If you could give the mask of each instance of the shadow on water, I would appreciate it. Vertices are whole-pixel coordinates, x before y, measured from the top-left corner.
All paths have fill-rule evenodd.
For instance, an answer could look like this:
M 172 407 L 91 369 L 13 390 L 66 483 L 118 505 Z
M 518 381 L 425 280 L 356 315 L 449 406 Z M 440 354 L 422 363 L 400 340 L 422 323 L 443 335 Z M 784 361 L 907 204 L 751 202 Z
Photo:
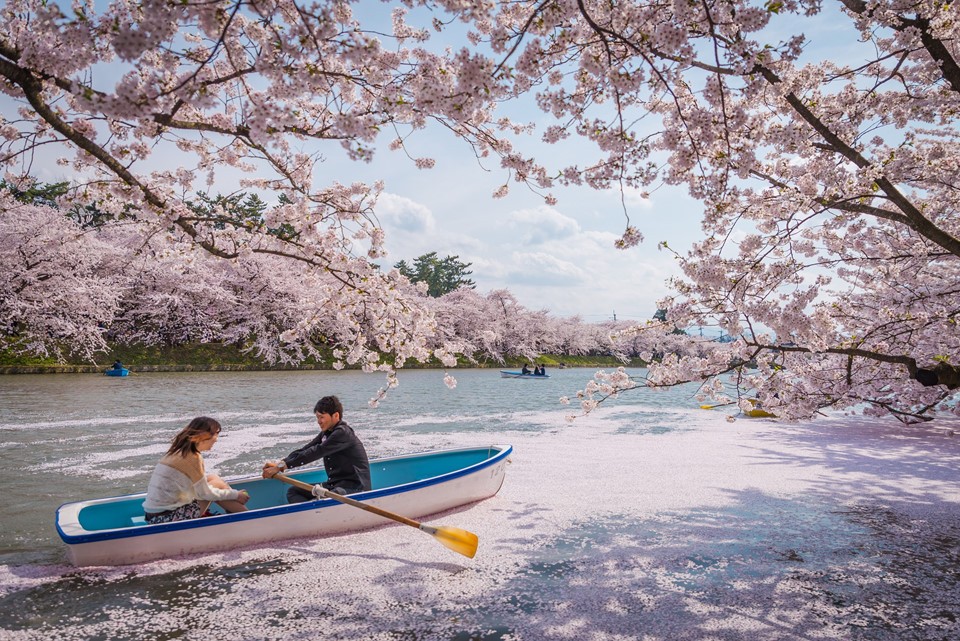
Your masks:
M 92 632 L 85 639 L 124 639 L 129 638 L 174 639 L 181 638 L 202 626 L 202 620 L 189 615 L 196 608 L 213 611 L 220 609 L 219 599 L 249 578 L 273 574 L 291 569 L 296 564 L 281 560 L 266 560 L 230 566 L 201 565 L 160 575 L 139 575 L 134 569 L 119 578 L 107 579 L 95 572 L 77 571 L 63 576 L 55 582 L 6 595 L 0 599 L 0 630 L 47 632 L 51 638 L 59 638 L 66 627 L 89 628 Z M 181 613 L 165 622 L 182 620 L 182 627 L 168 625 L 158 630 L 144 630 L 142 614 L 170 611 Z
M 847 507 L 789 501 L 747 492 L 729 509 L 663 515 L 651 520 L 608 518 L 555 534 L 536 548 L 499 588 L 465 610 L 462 603 L 434 607 L 430 614 L 435 630 L 424 622 L 394 638 L 505 641 L 540 639 L 654 639 L 783 641 L 829 639 L 852 641 L 954 641 L 960 637 L 957 608 L 960 603 L 960 514 L 941 514 L 922 519 L 907 516 L 895 507 L 864 504 Z M 364 626 L 370 633 L 398 623 L 368 620 Z M 529 539 L 505 542 L 513 546 L 530 546 Z
M 30 638 L 128 639 L 232 639 L 305 638 L 425 641 L 508 641 L 604 639 L 655 639 L 714 641 L 808 641 L 833 638 L 848 641 L 955 641 L 960 635 L 957 615 L 960 593 L 960 513 L 943 512 L 917 517 L 903 504 L 885 505 L 864 502 L 841 506 L 814 498 L 787 500 L 753 491 L 732 494 L 729 507 L 662 514 L 646 520 L 612 515 L 549 534 L 521 531 L 490 544 L 517 561 L 481 570 L 469 564 L 404 562 L 371 581 L 384 591 L 374 604 L 360 587 L 353 593 L 340 581 L 335 592 L 297 569 L 317 551 L 292 545 L 286 551 L 295 562 L 277 559 L 218 566 L 206 565 L 146 577 L 133 571 L 106 579 L 96 571 L 71 573 L 44 585 L 0 598 L 0 629 L 31 634 Z M 522 504 L 504 518 L 529 519 L 542 508 Z M 486 587 L 480 596 L 467 588 L 459 595 L 460 581 L 477 581 L 477 572 Z
M 955 462 L 960 454 L 960 439 L 950 438 L 935 439 L 927 437 L 918 429 L 916 435 L 910 431 L 876 427 L 864 428 L 857 434 L 857 447 L 850 447 L 850 435 L 827 424 L 794 425 L 789 433 L 778 432 L 768 437 L 777 444 L 768 449 L 758 449 L 753 455 L 755 465 L 824 468 L 825 472 L 812 482 L 812 492 L 826 496 L 857 496 L 868 492 L 875 496 L 884 494 L 897 497 L 909 496 L 911 502 L 918 506 L 933 506 L 942 504 L 944 488 L 955 489 L 960 478 Z M 917 479 L 923 479 L 923 489 L 917 489 Z

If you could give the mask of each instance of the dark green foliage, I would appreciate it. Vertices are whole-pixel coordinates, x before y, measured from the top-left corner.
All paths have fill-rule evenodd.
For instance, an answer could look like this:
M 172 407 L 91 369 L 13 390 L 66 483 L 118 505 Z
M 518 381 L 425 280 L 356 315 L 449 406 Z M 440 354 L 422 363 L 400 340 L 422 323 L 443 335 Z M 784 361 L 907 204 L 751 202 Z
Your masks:
M 56 200 L 67 192 L 69 186 L 69 182 L 45 183 L 33 182 L 30 186 L 24 189 L 16 187 L 5 180 L 0 180 L 0 188 L 11 193 L 18 201 L 29 204 L 40 205 L 57 208 Z
M 18 201 L 29 204 L 59 209 L 58 199 L 69 191 L 70 184 L 65 181 L 50 183 L 32 182 L 29 187 L 23 188 L 16 187 L 4 180 L 0 180 L 0 188 L 10 192 Z M 85 228 L 98 227 L 114 217 L 100 210 L 93 203 L 83 206 L 76 205 L 66 212 L 67 217 L 71 218 Z
M 241 192 L 227 196 L 219 195 L 212 197 L 199 192 L 196 199 L 187 203 L 191 210 L 203 220 L 212 224 L 217 229 L 224 229 L 228 227 L 238 227 L 253 231 L 261 230 L 264 226 L 264 213 L 269 206 L 258 195 Z M 274 228 L 266 228 L 266 232 L 284 240 L 293 240 L 298 236 L 293 227 L 286 223 Z M 290 202 L 281 195 L 281 204 Z
M 666 315 L 667 313 L 665 309 L 658 309 L 653 316 L 653 319 L 663 322 L 667 321 Z M 674 327 L 673 334 L 686 335 L 687 333 L 686 331 L 676 327 Z
M 467 277 L 473 273 L 469 268 L 471 264 L 460 261 L 457 255 L 447 257 L 439 259 L 436 252 L 430 252 L 415 259 L 412 268 L 403 259 L 393 266 L 413 282 L 424 282 L 428 284 L 427 294 L 432 297 L 439 297 L 463 287 L 472 289 L 476 287 L 475 283 Z
M 267 206 L 256 194 L 247 195 L 243 192 L 225 196 L 219 194 L 214 198 L 199 192 L 196 199 L 187 203 L 191 210 L 207 222 L 211 222 L 216 229 L 223 229 L 228 226 L 255 229 L 263 225 L 263 214 Z

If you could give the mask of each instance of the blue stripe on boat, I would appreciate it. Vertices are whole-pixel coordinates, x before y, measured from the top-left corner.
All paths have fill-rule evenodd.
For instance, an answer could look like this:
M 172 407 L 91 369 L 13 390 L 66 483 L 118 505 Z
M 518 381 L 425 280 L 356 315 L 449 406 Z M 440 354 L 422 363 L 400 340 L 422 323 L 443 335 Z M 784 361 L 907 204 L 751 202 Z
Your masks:
M 446 482 L 498 464 L 511 454 L 513 446 L 462 449 L 371 460 L 371 480 L 375 489 L 367 492 L 352 494 L 351 498 L 362 501 L 401 493 Z M 60 512 L 67 504 L 61 505 L 57 512 L 56 528 L 62 540 L 68 544 L 76 544 L 119 539 L 163 532 L 193 529 L 212 525 L 207 518 L 144 526 L 142 504 L 145 494 L 128 494 L 129 500 L 120 500 L 124 496 L 94 501 L 80 510 L 77 520 L 86 533 L 75 535 L 65 533 L 60 526 Z M 325 499 L 295 504 L 286 504 L 286 485 L 276 480 L 254 479 L 230 483 L 236 489 L 247 489 L 251 496 L 248 506 L 248 511 L 217 516 L 216 523 L 237 522 L 284 514 L 316 510 L 341 505 L 333 499 Z M 311 484 L 316 484 L 326 480 L 326 473 L 321 467 L 292 472 L 290 476 Z

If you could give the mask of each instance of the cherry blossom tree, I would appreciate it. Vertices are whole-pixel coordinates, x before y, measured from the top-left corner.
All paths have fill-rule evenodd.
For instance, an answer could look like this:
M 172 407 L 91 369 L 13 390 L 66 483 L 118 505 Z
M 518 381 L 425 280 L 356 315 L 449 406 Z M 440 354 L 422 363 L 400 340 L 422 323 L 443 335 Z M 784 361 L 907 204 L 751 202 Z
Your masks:
M 235 306 L 234 333 L 255 337 L 253 349 L 268 359 L 298 359 L 314 353 L 316 344 L 334 346 L 336 362 L 388 370 L 409 358 L 427 358 L 423 347 L 436 324 L 416 298 L 405 298 L 398 273 L 382 273 L 370 261 L 383 253 L 383 234 L 371 210 L 381 186 L 363 184 L 314 186 L 316 162 L 322 157 L 306 143 L 340 145 L 352 160 L 369 160 L 378 132 L 404 122 L 419 127 L 425 118 L 469 120 L 472 110 L 444 102 L 424 109 L 419 103 L 454 92 L 436 81 L 437 56 L 423 51 L 399 53 L 356 25 L 348 3 L 242 2 L 112 2 L 104 6 L 12 0 L 0 7 L 4 28 L 0 38 L 0 88 L 17 108 L 5 110 L 0 127 L 0 160 L 12 185 L 27 178 L 38 156 L 56 148 L 60 163 L 75 178 L 59 206 L 93 206 L 119 227 L 99 232 L 126 239 L 130 260 L 166 263 L 151 267 L 198 280 L 195 295 Z M 194 194 L 225 182 L 272 196 L 276 203 L 261 220 L 234 216 L 222 206 L 194 207 Z M 130 327 L 161 309 L 176 316 L 178 305 L 170 305 L 171 288 L 156 280 L 137 283 L 142 309 L 126 311 Z M 203 319 L 195 318 L 193 333 L 204 334 Z M 212 291 L 201 287 L 219 279 L 228 281 Z M 196 251 L 224 261 L 216 267 Z M 398 17 L 397 35 L 410 38 Z M 379 362 L 377 352 L 393 355 L 391 361 Z M 197 312 L 197 300 L 183 308 Z
M 461 288 L 437 299 L 434 305 L 435 315 L 438 321 L 442 339 L 448 341 L 457 340 L 461 341 L 460 351 L 470 356 L 481 356 L 501 361 L 510 356 L 521 356 L 533 359 L 541 353 L 551 351 L 546 334 L 542 329 L 543 322 L 547 315 L 546 310 L 534 311 L 526 309 L 508 290 L 495 290 L 484 295 L 467 288 Z
M 542 354 L 585 355 L 618 353 L 625 359 L 634 355 L 626 345 L 616 345 L 611 336 L 615 330 L 629 328 L 628 324 L 622 322 L 618 328 L 607 324 L 587 324 L 578 317 L 560 318 L 552 316 L 545 310 L 531 310 L 522 305 L 508 290 L 496 290 L 483 294 L 465 287 L 431 300 L 430 305 L 438 324 L 436 341 L 440 344 L 456 347 L 456 351 L 472 359 L 482 358 L 502 362 L 509 357 L 523 357 L 534 360 Z
M 632 331 L 654 363 L 646 384 L 661 385 L 703 380 L 705 394 L 723 395 L 720 379 L 731 373 L 739 390 L 750 391 L 770 410 L 784 417 L 807 417 L 822 408 L 864 406 L 868 412 L 892 412 L 906 421 L 925 420 L 938 409 L 957 412 L 960 348 L 958 278 L 960 271 L 960 193 L 957 189 L 960 25 L 950 4 L 847 0 L 828 8 L 830 24 L 849 28 L 843 60 L 805 56 L 826 8 L 819 2 L 726 0 L 698 3 L 576 1 L 572 2 L 503 2 L 471 6 L 472 40 L 490 47 L 494 77 L 508 84 L 514 94 L 533 92 L 540 107 L 555 120 L 543 131 L 543 141 L 558 144 L 576 135 L 594 142 L 599 153 L 592 162 L 554 169 L 501 145 L 502 164 L 518 179 L 547 190 L 559 184 L 651 190 L 662 184 L 683 185 L 703 204 L 703 239 L 687 254 L 676 254 L 684 274 L 675 280 L 676 296 L 663 302 L 667 321 L 649 323 Z M 714 325 L 737 340 L 722 344 L 674 333 L 676 327 Z M 618 245 L 626 249 L 643 239 L 630 222 Z M 587 405 L 599 394 L 617 393 L 616 387 L 584 392 Z
M 56 209 L 19 202 L 7 192 L 0 192 L 0 270 L 5 275 L 0 281 L 0 333 L 12 338 L 9 344 L 13 349 L 61 359 L 65 345 L 82 356 L 92 360 L 95 354 L 106 349 L 104 330 L 113 320 L 123 295 L 125 280 L 117 264 L 123 262 L 110 244 L 103 242 Z
M 320 360 L 332 356 L 334 367 L 354 366 L 391 373 L 406 358 L 452 360 L 440 343 L 428 350 L 426 338 L 435 334 L 435 322 L 428 308 L 408 304 L 420 300 L 414 286 L 396 272 L 381 275 L 371 264 L 368 275 L 392 286 L 375 299 L 345 286 L 339 278 L 321 270 L 290 270 L 288 259 L 268 254 L 252 254 L 242 261 L 218 258 L 181 235 L 179 245 L 170 238 L 147 233 L 136 220 L 109 221 L 88 228 L 56 208 L 19 202 L 7 192 L 0 192 L 0 269 L 7 275 L 0 289 L 0 312 L 5 320 L 0 330 L 15 350 L 63 358 L 66 350 L 92 361 L 109 346 L 105 341 L 172 344 L 188 342 L 229 342 L 250 350 L 267 362 L 298 362 L 310 357 Z M 411 336 L 422 337 L 418 342 L 400 345 L 396 342 Z
M 72 151 L 62 160 L 78 177 L 63 203 L 79 202 L 137 226 L 136 238 L 166 245 L 157 251 L 192 253 L 193 248 L 246 267 L 270 289 L 272 273 L 255 267 L 261 255 L 294 262 L 348 313 L 343 359 L 369 359 L 371 345 L 387 345 L 401 361 L 425 347 L 435 323 L 392 272 L 381 273 L 368 263 L 382 253 L 382 234 L 371 211 L 380 185 L 314 185 L 319 144 L 340 144 L 352 160 L 369 160 L 380 135 L 390 131 L 396 148 L 429 123 L 439 124 L 471 144 L 479 159 L 496 158 L 510 178 L 541 192 L 551 204 L 562 185 L 650 192 L 665 184 L 682 186 L 703 203 L 703 241 L 676 255 L 682 269 L 674 297 L 662 302 L 667 318 L 636 327 L 628 338 L 650 358 L 649 386 L 702 380 L 705 395 L 724 395 L 729 378 L 781 417 L 804 417 L 829 407 L 893 413 L 906 421 L 925 420 L 939 410 L 958 411 L 958 191 L 958 23 L 950 4 L 849 0 L 827 5 L 812 0 L 673 2 L 411 0 L 393 9 L 389 28 L 377 14 L 366 28 L 347 2 L 129 2 L 56 4 L 37 0 L 8 0 L 1 10 L 5 29 L 0 35 L 1 89 L 22 107 L 0 123 L 0 158 L 12 179 L 29 172 L 34 156 L 57 144 Z M 261 223 L 190 208 L 189 194 L 242 173 L 240 187 L 284 196 Z M 324 331 L 311 319 L 338 322 L 301 299 L 290 317 L 309 318 L 259 347 L 293 354 Z M 597 151 L 575 166 L 550 166 L 551 156 L 527 145 L 530 130 L 549 145 L 585 138 Z M 813 58 L 811 45 L 826 11 L 831 26 L 847 25 L 842 55 Z M 501 102 L 532 99 L 550 121 L 540 130 L 496 113 Z M 736 340 L 719 344 L 673 331 L 678 327 L 714 325 Z M 585 392 L 584 406 L 627 385 L 620 373 Z M 625 205 L 627 227 L 617 245 L 626 250 L 644 239 Z M 430 41 L 436 35 L 465 43 L 445 48 Z M 512 349 L 537 349 L 518 334 Z M 414 158 L 418 167 L 429 168 L 436 159 Z

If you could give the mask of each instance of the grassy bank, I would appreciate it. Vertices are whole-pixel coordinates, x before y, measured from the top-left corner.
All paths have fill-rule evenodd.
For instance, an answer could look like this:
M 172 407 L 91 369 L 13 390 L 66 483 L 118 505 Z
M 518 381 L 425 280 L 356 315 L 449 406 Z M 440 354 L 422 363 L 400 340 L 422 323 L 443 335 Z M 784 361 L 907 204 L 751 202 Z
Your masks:
M 8 349 L 0 349 L 0 374 L 71 373 L 99 373 L 118 359 L 130 370 L 138 372 L 179 371 L 235 371 L 332 369 L 329 362 L 307 362 L 296 365 L 270 365 L 232 345 L 212 344 L 192 344 L 169 347 L 130 345 L 117 345 L 97 359 L 96 363 L 78 362 L 60 363 L 51 358 L 28 357 L 16 354 Z M 624 364 L 612 356 L 574 356 L 546 354 L 536 359 L 549 369 L 564 367 L 593 367 L 612 368 Z M 474 364 L 462 359 L 459 366 L 513 369 L 521 367 L 529 359 L 509 357 L 506 362 L 484 361 Z M 443 368 L 439 363 L 419 363 L 408 361 L 404 368 Z M 643 365 L 640 361 L 627 364 L 635 367 Z

